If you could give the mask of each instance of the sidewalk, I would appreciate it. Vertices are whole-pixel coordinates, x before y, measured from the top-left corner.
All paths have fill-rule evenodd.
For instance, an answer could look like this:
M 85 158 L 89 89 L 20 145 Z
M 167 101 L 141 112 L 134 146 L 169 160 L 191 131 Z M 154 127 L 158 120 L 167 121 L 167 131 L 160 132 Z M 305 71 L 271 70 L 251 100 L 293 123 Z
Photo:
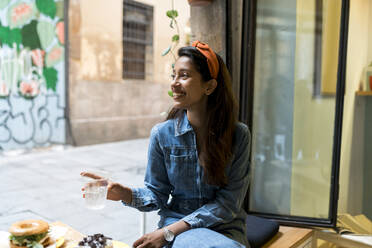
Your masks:
M 141 213 L 135 209 L 125 207 L 119 202 L 107 201 L 106 207 L 101 210 L 90 210 L 84 207 L 81 189 L 83 182 L 79 174 L 82 170 L 97 169 L 103 169 L 109 171 L 113 176 L 113 180 L 129 186 L 142 186 L 147 158 L 148 139 L 139 139 L 135 140 L 81 147 L 73 147 L 58 151 L 52 149 L 45 151 L 13 156 L 0 156 L 0 230 L 7 231 L 10 225 L 15 221 L 32 218 L 43 219 L 49 222 L 61 221 L 86 235 L 100 233 L 131 245 L 140 235 Z M 159 219 L 155 211 L 146 215 L 146 233 L 154 230 Z

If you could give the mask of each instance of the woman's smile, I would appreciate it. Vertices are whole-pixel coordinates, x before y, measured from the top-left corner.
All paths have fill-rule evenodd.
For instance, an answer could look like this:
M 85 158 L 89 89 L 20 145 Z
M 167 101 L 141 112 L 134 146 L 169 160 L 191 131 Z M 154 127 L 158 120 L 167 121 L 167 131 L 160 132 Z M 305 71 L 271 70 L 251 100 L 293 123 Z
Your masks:
M 178 99 L 186 95 L 186 93 L 182 92 L 173 92 L 173 99 Z

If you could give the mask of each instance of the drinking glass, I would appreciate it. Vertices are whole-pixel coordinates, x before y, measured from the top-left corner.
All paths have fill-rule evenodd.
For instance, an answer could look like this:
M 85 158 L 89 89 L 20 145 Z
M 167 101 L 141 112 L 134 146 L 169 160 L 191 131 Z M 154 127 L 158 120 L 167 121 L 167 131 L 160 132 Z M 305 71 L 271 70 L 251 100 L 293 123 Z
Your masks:
M 85 205 L 87 208 L 96 210 L 104 208 L 107 196 L 107 192 L 108 180 L 106 179 L 92 179 L 91 181 L 86 184 L 85 183 L 84 189 L 85 187 Z
M 109 176 L 108 172 L 104 171 L 94 171 L 90 170 L 87 172 L 97 175 L 101 177 L 101 179 L 95 179 L 84 176 L 83 178 L 84 180 L 84 190 L 85 206 L 90 209 L 98 210 L 99 209 L 103 209 L 105 206 L 107 195 Z

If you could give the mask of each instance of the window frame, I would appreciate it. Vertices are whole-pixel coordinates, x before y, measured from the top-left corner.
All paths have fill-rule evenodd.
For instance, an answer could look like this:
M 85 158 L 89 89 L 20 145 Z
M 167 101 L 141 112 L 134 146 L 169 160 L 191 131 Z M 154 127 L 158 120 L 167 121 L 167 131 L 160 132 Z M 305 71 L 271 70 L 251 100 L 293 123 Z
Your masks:
M 346 72 L 346 64 L 348 35 L 350 0 L 342 0 L 340 28 L 338 62 L 335 116 L 334 123 L 334 133 L 332 159 L 331 186 L 329 210 L 329 218 L 326 219 L 297 216 L 272 214 L 249 211 L 249 188 L 246 197 L 244 207 L 248 214 L 264 217 L 278 221 L 280 224 L 303 227 L 311 226 L 328 227 L 335 228 L 337 220 L 337 212 L 339 193 L 339 175 L 341 148 L 342 126 L 344 99 Z M 254 86 L 255 49 L 256 31 L 257 4 L 257 0 L 243 1 L 242 39 L 241 47 L 242 55 L 240 75 L 239 96 L 239 120 L 247 124 L 251 131 L 252 129 Z M 226 35 L 227 42 L 232 35 L 233 30 L 228 25 Z M 227 62 L 231 61 L 231 46 L 227 46 Z M 227 9 L 227 19 L 232 18 L 231 10 Z M 229 9 L 233 0 L 226 0 Z

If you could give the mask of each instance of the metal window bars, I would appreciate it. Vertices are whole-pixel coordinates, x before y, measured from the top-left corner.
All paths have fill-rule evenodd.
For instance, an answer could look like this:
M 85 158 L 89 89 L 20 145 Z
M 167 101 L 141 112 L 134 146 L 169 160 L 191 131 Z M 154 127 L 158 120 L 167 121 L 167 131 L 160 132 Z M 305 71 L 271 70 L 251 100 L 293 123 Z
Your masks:
M 152 52 L 153 40 L 153 7 L 148 5 L 131 0 L 124 0 L 123 25 L 123 79 L 145 79 L 147 63 L 148 64 L 153 62 L 146 57 Z

